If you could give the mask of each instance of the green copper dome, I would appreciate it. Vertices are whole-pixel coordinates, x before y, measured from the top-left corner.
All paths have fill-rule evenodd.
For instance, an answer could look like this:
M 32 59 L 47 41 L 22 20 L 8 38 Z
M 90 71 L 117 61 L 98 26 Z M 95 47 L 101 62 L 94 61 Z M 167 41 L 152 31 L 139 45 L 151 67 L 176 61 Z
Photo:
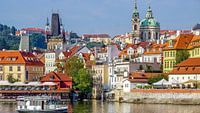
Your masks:
M 160 23 L 158 22 L 153 18 L 148 18 L 150 19 L 143 19 L 140 23 L 140 27 L 160 27 Z

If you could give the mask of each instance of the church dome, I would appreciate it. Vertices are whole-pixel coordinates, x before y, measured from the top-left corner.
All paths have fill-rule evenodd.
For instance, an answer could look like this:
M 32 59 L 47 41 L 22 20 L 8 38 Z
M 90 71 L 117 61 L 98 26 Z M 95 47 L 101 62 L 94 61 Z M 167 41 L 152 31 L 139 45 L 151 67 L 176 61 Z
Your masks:
M 143 19 L 140 23 L 140 27 L 160 27 L 160 23 L 155 20 L 154 18 L 149 18 L 151 19 Z

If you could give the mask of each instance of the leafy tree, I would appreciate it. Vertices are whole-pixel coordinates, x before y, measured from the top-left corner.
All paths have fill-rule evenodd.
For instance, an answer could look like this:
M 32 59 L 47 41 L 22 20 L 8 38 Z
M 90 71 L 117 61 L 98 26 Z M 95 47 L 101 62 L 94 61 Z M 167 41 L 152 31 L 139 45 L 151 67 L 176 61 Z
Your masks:
M 88 70 L 84 68 L 83 68 L 78 71 L 78 76 L 79 77 L 75 78 L 76 86 L 75 85 L 76 88 L 81 90 L 83 92 L 87 92 L 85 93 L 90 92 L 91 92 L 92 88 L 91 85 L 92 87 L 92 77 L 90 75 Z
M 41 34 L 35 33 L 31 35 L 30 38 L 30 44 L 32 48 L 35 47 L 39 48 L 46 49 L 47 46 L 45 42 L 45 36 L 44 36 Z
M 6 39 L 0 39 L 0 50 L 4 49 L 8 49 L 9 48 L 6 41 L 4 40 Z
M 64 70 L 66 74 L 72 76 L 73 82 L 73 89 L 78 89 L 82 92 L 84 93 L 88 93 L 92 91 L 91 90 L 92 79 L 88 70 L 84 68 L 84 65 L 82 61 L 76 56 L 69 58 L 66 62 L 64 66 Z
M 12 74 L 8 74 L 7 76 L 7 80 L 11 83 L 17 82 L 18 80 L 13 77 Z
M 161 74 L 159 75 L 148 79 L 148 83 L 151 84 L 152 84 L 159 81 L 163 79 L 163 78 L 167 80 L 168 78 L 168 76 L 164 74 Z
M 11 31 L 12 35 L 15 35 L 17 30 L 13 25 L 11 28 Z
M 146 64 L 146 71 L 148 72 L 152 72 L 152 66 Z
M 190 56 L 188 51 L 186 50 L 178 50 L 176 53 L 176 64 L 178 64 L 183 61 L 189 58 L 189 56 Z

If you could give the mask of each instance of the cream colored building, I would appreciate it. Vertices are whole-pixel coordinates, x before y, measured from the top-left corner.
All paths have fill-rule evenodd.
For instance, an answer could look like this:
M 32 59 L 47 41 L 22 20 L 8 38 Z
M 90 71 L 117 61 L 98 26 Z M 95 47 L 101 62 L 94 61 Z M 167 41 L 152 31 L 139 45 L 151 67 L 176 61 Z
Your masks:
M 7 80 L 8 76 L 9 75 L 10 75 L 17 80 L 23 82 L 36 81 L 40 79 L 40 78 L 44 73 L 44 64 L 36 57 L 31 53 L 30 52 L 12 51 L 0 51 L 0 80 Z
M 102 91 L 103 91 L 107 90 L 108 86 L 108 77 L 109 79 L 108 74 L 108 65 L 106 64 L 101 63 L 101 64 L 92 65 L 92 69 L 93 83 L 93 90 L 92 94 L 93 98 L 100 98 L 102 93 Z
M 84 34 L 82 37 L 83 40 L 90 42 L 102 42 L 106 45 L 108 45 L 111 41 L 111 37 L 107 34 Z

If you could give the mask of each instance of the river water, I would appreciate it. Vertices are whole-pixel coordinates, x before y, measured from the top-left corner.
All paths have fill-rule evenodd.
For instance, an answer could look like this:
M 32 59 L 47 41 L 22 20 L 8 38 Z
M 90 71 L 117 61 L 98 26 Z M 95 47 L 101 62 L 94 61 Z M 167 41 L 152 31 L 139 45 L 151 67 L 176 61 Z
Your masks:
M 134 104 L 126 103 L 108 102 L 103 102 L 103 103 L 99 101 L 90 101 L 88 102 L 77 102 L 73 104 L 71 104 L 71 106 L 73 109 L 73 113 L 200 113 L 200 105 L 175 105 L 157 104 Z M 0 103 L 0 113 L 18 113 L 15 111 L 16 105 L 17 104 L 12 103 L 8 104 L 2 103 Z

